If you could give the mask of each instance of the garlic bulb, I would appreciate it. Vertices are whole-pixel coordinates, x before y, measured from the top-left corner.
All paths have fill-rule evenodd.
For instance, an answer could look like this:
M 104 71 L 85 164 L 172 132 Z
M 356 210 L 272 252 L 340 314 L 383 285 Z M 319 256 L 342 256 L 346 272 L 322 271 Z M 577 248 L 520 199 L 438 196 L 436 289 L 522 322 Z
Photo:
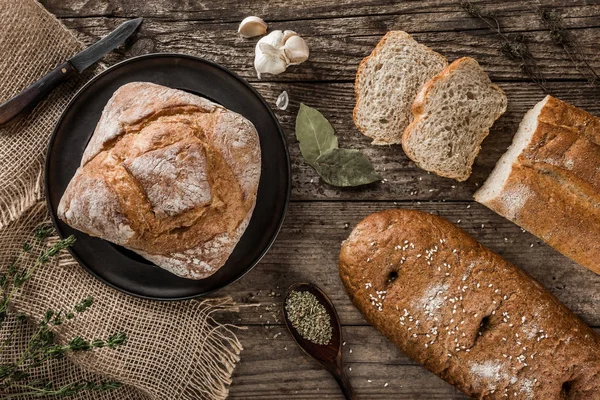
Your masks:
M 274 75 L 279 74 L 285 71 L 288 65 L 285 53 L 282 47 L 276 47 L 267 42 L 260 41 L 256 44 L 254 65 L 259 79 L 261 79 L 261 74 L 266 73 L 272 74 Z
M 309 56 L 309 50 L 305 41 L 293 31 L 285 31 L 277 30 L 260 39 L 255 48 L 255 58 L 254 65 L 258 75 L 259 79 L 263 73 L 267 73 L 275 75 L 284 72 L 287 66 L 299 64 L 305 61 Z
M 255 37 L 264 35 L 267 30 L 267 25 L 261 18 L 254 16 L 249 16 L 244 19 L 240 24 L 238 29 L 238 33 L 247 38 Z

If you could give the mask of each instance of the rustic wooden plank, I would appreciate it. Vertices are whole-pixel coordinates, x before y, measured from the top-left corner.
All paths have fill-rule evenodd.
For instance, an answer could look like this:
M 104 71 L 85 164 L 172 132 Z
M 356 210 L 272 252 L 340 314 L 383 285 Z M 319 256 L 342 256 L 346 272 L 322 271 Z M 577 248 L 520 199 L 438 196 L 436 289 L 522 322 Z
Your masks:
M 311 399 L 343 399 L 341 392 L 332 377 L 324 370 L 318 367 L 315 362 L 304 357 L 286 358 L 287 352 L 281 352 L 282 358 L 252 362 L 245 362 L 242 354 L 242 360 L 236 368 L 233 375 L 229 398 L 236 399 Z M 350 379 L 360 399 L 384 400 L 389 399 L 404 399 L 408 400 L 425 399 L 461 400 L 468 398 L 453 387 L 420 366 L 391 366 L 375 362 L 371 363 L 350 365 Z M 375 361 L 377 355 L 373 354 Z
M 157 0 L 150 2 L 140 2 L 136 0 L 40 0 L 43 5 L 59 17 L 82 17 L 95 16 L 126 17 L 139 16 L 161 18 L 172 20 L 194 20 L 239 21 L 249 15 L 259 15 L 267 21 L 298 20 L 316 18 L 333 18 L 341 16 L 361 16 L 426 15 L 430 21 L 439 21 L 443 27 L 444 22 L 460 12 L 459 1 L 441 1 L 437 0 L 411 1 L 372 0 L 359 2 L 351 0 L 324 0 L 317 3 L 305 0 L 268 0 L 245 2 L 234 0 L 211 1 L 207 2 L 171 0 Z M 525 2 L 488 0 L 473 2 L 503 18 L 517 17 L 532 14 L 531 6 Z M 545 0 L 542 5 L 560 9 L 567 17 L 578 18 L 582 15 L 589 16 L 594 6 L 600 4 L 599 0 L 570 0 L 568 7 L 563 0 Z M 465 21 L 461 28 L 470 28 L 474 26 Z M 505 22 L 504 26 L 513 27 Z
M 397 207 L 416 209 L 436 213 L 445 217 L 467 231 L 483 244 L 526 271 L 554 294 L 568 307 L 592 326 L 600 326 L 600 276 L 572 262 L 507 220 L 478 204 L 462 202 L 448 203 L 443 202 L 403 203 L 396 205 L 392 202 L 300 202 L 291 204 L 282 230 L 273 247 L 258 266 L 241 280 L 225 289 L 220 293 L 232 295 L 237 301 L 251 305 L 236 317 L 235 322 L 246 324 L 277 325 L 281 323 L 281 295 L 293 282 L 310 281 L 320 286 L 333 299 L 343 324 L 350 325 L 364 325 L 364 319 L 349 301 L 338 275 L 337 265 L 340 245 L 356 223 L 369 214 L 380 210 Z
M 371 326 L 343 326 L 343 338 L 344 342 L 343 351 L 344 362 L 349 366 L 361 363 L 375 363 L 390 365 L 418 365 L 404 354 L 392 343 Z M 243 362 L 272 361 L 276 364 L 275 360 L 290 359 L 291 364 L 300 364 L 300 359 L 308 358 L 305 354 L 295 343 L 285 326 L 281 325 L 271 327 L 259 326 L 245 326 L 237 334 L 241 341 L 248 344 L 242 354 Z
M 257 363 L 246 363 L 242 361 L 234 372 L 229 398 L 234 399 L 304 399 L 344 399 L 333 378 L 325 371 L 321 369 L 307 369 L 301 364 L 290 364 L 287 359 L 272 364 L 268 361 Z M 439 378 L 419 366 L 391 366 L 374 364 L 357 364 L 350 373 L 351 381 L 360 399 L 384 400 L 389 399 L 404 399 L 408 400 L 423 399 L 464 400 L 469 398 Z
M 417 40 L 444 54 L 451 60 L 468 55 L 477 58 L 495 80 L 522 80 L 526 78 L 516 63 L 504 57 L 499 48 L 501 43 L 495 35 L 486 29 L 463 31 L 430 32 L 421 30 L 423 25 L 439 23 L 425 14 L 401 15 L 396 18 L 382 17 L 378 21 L 361 17 L 352 18 L 320 19 L 272 23 L 272 29 L 291 29 L 300 33 L 307 41 L 311 50 L 311 58 L 302 65 L 290 68 L 285 74 L 267 77 L 269 81 L 332 81 L 352 81 L 361 58 L 369 54 L 384 33 L 391 29 L 403 29 L 413 33 Z M 246 39 L 237 34 L 237 23 L 218 23 L 198 21 L 168 21 L 150 18 L 145 20 L 140 29 L 125 51 L 114 53 L 107 60 L 114 62 L 131 56 L 154 51 L 188 53 L 211 59 L 233 70 L 249 80 L 256 81 L 256 74 L 252 66 L 254 50 L 256 39 Z M 582 79 L 580 73 L 576 70 L 562 48 L 553 43 L 547 31 L 531 31 L 522 33 L 530 45 L 531 51 L 547 79 Z M 85 42 L 92 43 L 115 28 L 124 19 L 116 18 L 68 18 L 62 20 L 66 25 L 78 32 L 78 37 Z M 594 22 L 584 21 L 586 27 L 573 30 L 572 34 L 580 41 L 583 54 L 594 68 L 600 69 L 599 47 L 597 39 L 600 23 L 600 16 L 591 17 Z M 455 21 L 458 29 L 466 23 L 464 15 Z M 527 26 L 534 17 L 530 16 L 521 21 L 522 26 Z
M 309 359 L 295 343 L 283 325 L 268 329 L 258 326 L 251 326 L 236 333 L 244 345 L 239 366 L 235 369 L 230 398 L 242 398 L 279 399 L 283 397 L 295 399 L 320 399 L 325 398 L 342 399 L 341 395 L 330 375 L 323 370 L 319 364 Z M 343 351 L 345 367 L 361 398 L 384 399 L 416 399 L 420 398 L 465 399 L 458 391 L 415 363 L 371 326 L 344 326 L 343 331 L 344 342 Z

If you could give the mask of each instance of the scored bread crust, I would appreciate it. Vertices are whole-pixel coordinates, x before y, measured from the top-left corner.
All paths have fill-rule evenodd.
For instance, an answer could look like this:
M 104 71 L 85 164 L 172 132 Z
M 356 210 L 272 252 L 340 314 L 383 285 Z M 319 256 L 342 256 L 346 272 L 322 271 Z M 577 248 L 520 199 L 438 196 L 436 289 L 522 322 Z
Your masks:
M 402 31 L 388 31 L 382 38 L 375 47 L 369 56 L 365 57 L 360 63 L 357 70 L 354 87 L 356 102 L 353 112 L 353 120 L 356 126 L 362 134 L 373 139 L 372 145 L 383 145 L 400 144 L 404 128 L 400 127 L 397 133 L 391 137 L 384 137 L 371 130 L 369 127 L 362 123 L 362 120 L 359 115 L 361 111 L 363 99 L 361 93 L 363 84 L 363 79 L 370 71 L 366 71 L 367 66 L 371 59 L 378 57 L 380 52 L 384 49 L 388 41 L 393 40 L 410 40 L 421 49 L 427 51 L 435 61 L 440 63 L 438 71 L 441 71 L 444 67 L 448 65 L 447 59 L 442 55 L 436 52 L 430 48 L 415 41 L 409 33 Z M 423 82 L 427 81 L 430 76 L 426 76 Z M 395 88 L 389 86 L 388 90 L 394 90 Z M 410 108 L 410 102 L 405 106 Z M 409 118 L 412 118 L 409 110 Z
M 597 241 L 600 236 L 600 119 L 578 108 L 548 95 L 525 116 L 509 150 L 502 157 L 484 184 L 475 194 L 475 200 L 515 223 L 540 238 L 561 253 L 600 275 L 600 246 Z
M 223 266 L 249 223 L 255 204 L 260 175 L 261 157 L 258 135 L 252 123 L 244 117 L 206 99 L 178 90 L 145 82 L 133 82 L 120 87 L 108 102 L 92 137 L 84 152 L 81 164 L 64 193 L 58 207 L 58 217 L 74 228 L 131 249 L 161 267 L 183 278 L 200 279 L 210 276 Z
M 479 152 L 481 142 L 488 136 L 491 125 L 483 128 L 479 136 L 479 142 L 475 151 L 468 163 L 465 167 L 465 171 L 461 173 L 453 171 L 448 171 L 437 168 L 424 167 L 421 157 L 415 149 L 411 147 L 409 143 L 411 136 L 418 134 L 417 129 L 421 123 L 427 116 L 426 109 L 430 101 L 430 93 L 435 90 L 439 83 L 451 78 L 455 71 L 467 64 L 473 64 L 475 68 L 481 69 L 478 62 L 474 59 L 469 57 L 462 57 L 453 62 L 437 75 L 425 83 L 417 95 L 412 105 L 413 120 L 405 130 L 402 136 L 402 143 L 403 149 L 407 156 L 412 160 L 420 167 L 436 174 L 440 176 L 455 179 L 458 181 L 463 181 L 467 180 L 471 173 L 473 163 Z M 488 88 L 498 93 L 501 104 L 497 112 L 494 113 L 492 123 L 496 121 L 506 111 L 507 105 L 507 100 L 502 88 L 488 80 Z
M 470 396 L 481 399 L 537 399 L 552 400 L 575 399 L 600 399 L 600 336 L 573 314 L 550 293 L 525 273 L 479 243 L 465 232 L 441 217 L 412 210 L 386 210 L 368 216 L 357 225 L 342 246 L 339 262 L 340 277 L 352 301 L 370 323 L 411 358 Z

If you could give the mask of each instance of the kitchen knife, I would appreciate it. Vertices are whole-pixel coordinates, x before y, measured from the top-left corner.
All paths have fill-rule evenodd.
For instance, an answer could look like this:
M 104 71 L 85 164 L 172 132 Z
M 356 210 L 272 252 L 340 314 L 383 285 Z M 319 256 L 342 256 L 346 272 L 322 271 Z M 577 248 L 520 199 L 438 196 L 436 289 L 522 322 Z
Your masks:
M 11 99 L 0 105 L 0 126 L 11 121 L 21 113 L 26 110 L 32 109 L 36 105 L 61 83 L 67 80 L 76 74 L 80 73 L 103 57 L 107 53 L 111 51 L 124 42 L 127 38 L 133 34 L 141 23 L 144 18 L 138 18 L 126 22 L 122 24 L 109 34 L 91 46 L 77 54 L 69 60 L 60 65 L 22 91 Z

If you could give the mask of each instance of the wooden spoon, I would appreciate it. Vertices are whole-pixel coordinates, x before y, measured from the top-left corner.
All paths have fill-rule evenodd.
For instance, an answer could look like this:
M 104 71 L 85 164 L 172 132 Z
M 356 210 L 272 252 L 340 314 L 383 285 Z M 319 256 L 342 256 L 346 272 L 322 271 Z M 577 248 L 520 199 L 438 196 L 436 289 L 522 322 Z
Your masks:
M 342 334 L 339 319 L 336 311 L 331 301 L 324 292 L 315 285 L 311 283 L 297 283 L 289 287 L 283 302 L 283 316 L 287 327 L 296 342 L 305 353 L 317 361 L 328 371 L 333 375 L 347 400 L 358 400 L 343 367 L 342 358 Z M 332 328 L 332 340 L 326 345 L 319 345 L 303 338 L 292 325 L 285 310 L 285 305 L 289 296 L 293 291 L 308 292 L 313 294 L 325 308 L 330 317 Z

